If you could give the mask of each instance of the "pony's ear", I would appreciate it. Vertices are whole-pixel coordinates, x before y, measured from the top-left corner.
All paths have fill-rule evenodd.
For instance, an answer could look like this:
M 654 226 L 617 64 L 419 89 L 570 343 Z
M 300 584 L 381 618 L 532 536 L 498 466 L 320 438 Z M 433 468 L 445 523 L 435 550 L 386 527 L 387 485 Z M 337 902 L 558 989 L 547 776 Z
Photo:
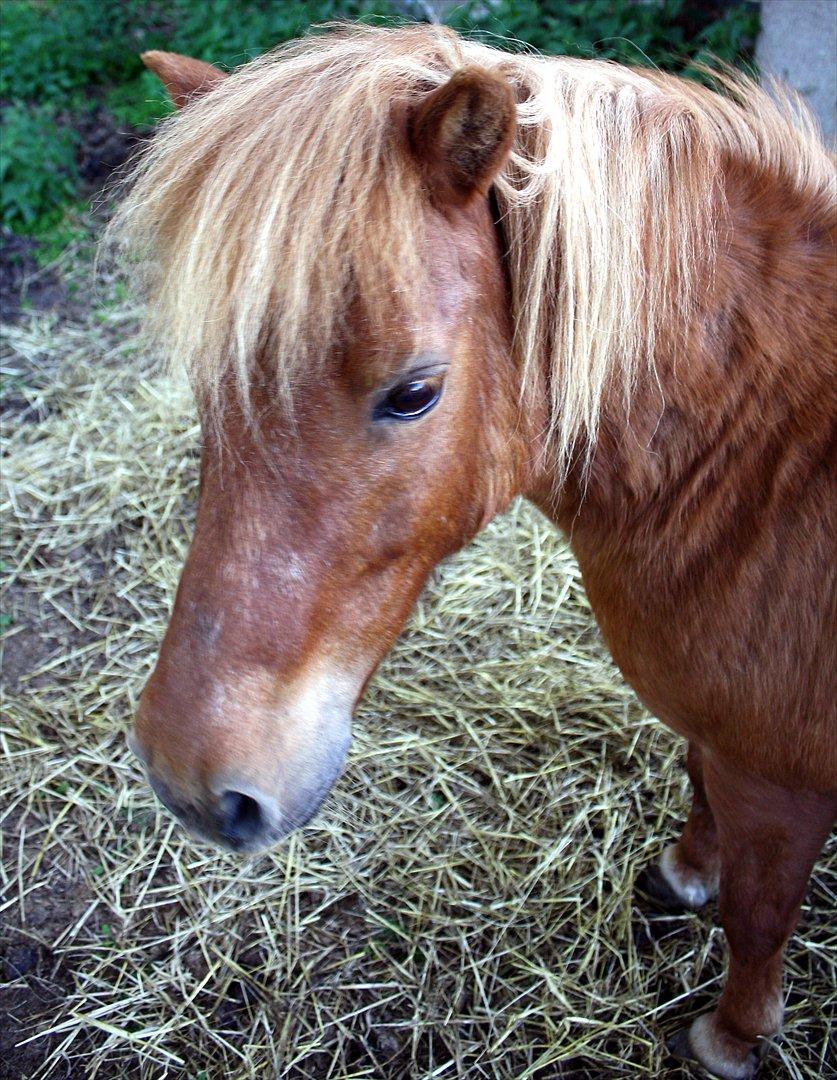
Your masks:
M 140 59 L 162 82 L 175 107 L 180 108 L 210 90 L 228 75 L 207 62 L 168 52 L 153 50 L 141 54 Z
M 446 83 L 429 94 L 413 112 L 408 121 L 409 138 L 412 149 L 422 168 L 433 198 L 442 204 L 461 205 L 477 194 L 486 194 L 496 176 L 505 163 L 513 142 L 516 126 L 516 104 L 512 87 L 504 76 L 474 65 L 460 69 Z

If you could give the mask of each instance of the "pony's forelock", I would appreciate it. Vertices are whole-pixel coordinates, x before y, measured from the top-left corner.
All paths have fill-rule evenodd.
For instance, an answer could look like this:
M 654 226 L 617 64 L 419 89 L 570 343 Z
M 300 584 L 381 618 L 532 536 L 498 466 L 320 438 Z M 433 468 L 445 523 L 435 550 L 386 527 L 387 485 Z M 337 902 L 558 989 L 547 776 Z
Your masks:
M 517 93 L 519 130 L 510 160 L 495 185 L 509 275 L 516 350 L 523 388 L 551 395 L 549 443 L 564 467 L 580 440 L 593 444 L 606 388 L 616 385 L 628 400 L 638 374 L 652 364 L 658 332 L 688 314 L 710 265 L 723 207 L 717 181 L 725 155 L 786 171 L 794 182 L 826 190 L 833 182 L 833 165 L 813 130 L 785 98 L 778 103 L 741 75 L 724 75 L 727 97 L 673 77 L 592 61 L 510 54 L 462 39 L 446 28 L 421 26 L 390 30 L 356 27 L 296 41 L 251 63 L 163 125 L 135 170 L 132 186 L 112 225 L 111 236 L 130 251 L 148 284 L 154 321 L 170 355 L 185 366 L 211 417 L 223 380 L 233 373 L 246 403 L 257 359 L 275 378 L 276 393 L 290 400 L 297 377 L 328 354 L 341 334 L 350 305 L 357 302 L 371 321 L 385 317 L 397 302 L 407 319 L 419 319 L 425 279 L 423 232 L 425 194 L 396 119 L 398 109 L 443 83 L 466 63 L 504 72 Z

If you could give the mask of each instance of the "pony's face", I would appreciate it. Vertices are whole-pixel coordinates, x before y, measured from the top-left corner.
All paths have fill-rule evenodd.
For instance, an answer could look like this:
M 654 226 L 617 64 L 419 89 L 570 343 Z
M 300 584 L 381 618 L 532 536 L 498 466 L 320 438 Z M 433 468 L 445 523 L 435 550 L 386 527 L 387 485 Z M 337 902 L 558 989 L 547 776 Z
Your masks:
M 471 70 L 434 92 L 409 120 L 412 151 L 426 176 L 427 289 L 419 325 L 394 303 L 386 324 L 370 325 L 359 301 L 345 316 L 342 343 L 295 386 L 292 411 L 276 403 L 267 378 L 252 389 L 253 423 L 244 420 L 233 389 L 221 403 L 221 431 L 205 435 L 197 526 L 157 665 L 142 697 L 133 742 L 161 799 L 199 834 L 241 851 L 261 848 L 312 817 L 341 770 L 349 741 L 352 711 L 367 681 L 395 639 L 433 565 L 471 538 L 518 490 L 521 482 L 517 390 L 511 364 L 506 285 L 487 192 L 508 151 L 515 116 L 511 92 L 498 77 Z

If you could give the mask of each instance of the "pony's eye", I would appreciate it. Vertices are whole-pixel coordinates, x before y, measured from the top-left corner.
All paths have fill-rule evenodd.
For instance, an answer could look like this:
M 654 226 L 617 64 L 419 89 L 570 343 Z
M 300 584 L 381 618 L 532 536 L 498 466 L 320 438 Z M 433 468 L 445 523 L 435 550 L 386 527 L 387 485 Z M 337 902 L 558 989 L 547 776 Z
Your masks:
M 441 395 L 442 385 L 441 375 L 409 381 L 394 387 L 379 404 L 375 411 L 375 419 L 387 418 L 410 420 L 417 418 L 429 411 L 438 401 Z

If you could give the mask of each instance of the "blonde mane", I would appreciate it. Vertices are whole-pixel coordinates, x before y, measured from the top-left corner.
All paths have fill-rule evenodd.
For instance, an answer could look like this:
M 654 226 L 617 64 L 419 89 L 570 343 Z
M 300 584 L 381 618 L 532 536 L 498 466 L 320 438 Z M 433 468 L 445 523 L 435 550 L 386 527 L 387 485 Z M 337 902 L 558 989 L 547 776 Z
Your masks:
M 393 30 L 346 27 L 291 43 L 249 64 L 163 125 L 134 172 L 133 183 L 112 227 L 112 235 L 132 252 L 149 283 L 153 309 L 167 352 L 186 365 L 197 392 L 211 406 L 227 373 L 233 371 L 246 399 L 257 356 L 273 364 L 278 395 L 291 396 L 297 373 L 319 362 L 340 336 L 348 306 L 358 297 L 371 320 L 401 302 L 407 317 L 418 316 L 422 292 L 422 228 L 425 194 L 393 118 L 393 103 L 415 101 L 468 63 L 503 71 L 518 95 L 518 134 L 510 161 L 495 185 L 510 279 L 517 356 L 524 386 L 550 387 L 553 445 L 564 465 L 579 436 L 595 439 L 604 390 L 615 381 L 628 400 L 639 371 L 653 362 L 656 335 L 693 308 L 697 281 L 707 272 L 722 208 L 717 182 L 723 160 L 731 155 L 779 172 L 833 200 L 833 164 L 804 109 L 780 95 L 777 102 L 741 75 L 722 75 L 726 96 L 660 73 L 585 60 L 510 54 L 463 39 L 445 28 L 417 26 Z

